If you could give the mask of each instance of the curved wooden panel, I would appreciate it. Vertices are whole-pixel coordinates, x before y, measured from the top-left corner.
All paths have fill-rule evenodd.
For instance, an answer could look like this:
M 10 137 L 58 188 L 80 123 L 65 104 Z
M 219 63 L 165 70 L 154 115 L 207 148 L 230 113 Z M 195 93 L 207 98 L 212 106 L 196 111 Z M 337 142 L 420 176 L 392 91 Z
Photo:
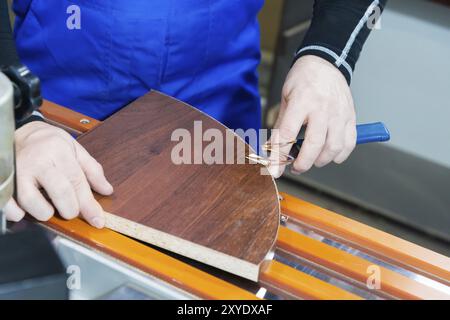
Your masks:
M 78 218 L 69 221 L 54 217 L 43 224 L 72 238 L 85 244 L 94 249 L 106 253 L 127 263 L 141 270 L 159 278 L 173 285 L 205 299 L 257 299 L 255 295 L 249 292 L 188 265 L 136 241 L 105 228 L 100 230 L 94 228 Z
M 78 141 L 102 164 L 108 179 L 116 189 L 112 197 L 100 197 L 99 201 L 107 213 L 106 226 L 112 229 L 149 243 L 252 280 L 258 281 L 259 267 L 274 244 L 279 223 L 279 202 L 275 184 L 271 176 L 261 174 L 266 168 L 260 165 L 245 163 L 250 148 L 240 138 L 218 122 L 194 108 L 170 97 L 153 91 L 135 101 L 80 137 Z M 202 158 L 209 143 L 203 140 L 203 133 L 213 130 L 225 140 L 217 152 L 222 163 L 206 164 Z M 176 130 L 185 134 L 191 162 L 187 164 L 175 164 L 172 156 L 174 148 L 181 142 L 170 139 Z
M 285 227 L 280 227 L 278 239 L 277 243 L 278 247 L 320 265 L 335 271 L 356 280 L 365 284 L 371 273 L 369 272 L 376 264 L 348 253 L 290 230 Z M 406 299 L 450 299 L 450 297 L 444 293 L 422 284 L 381 266 L 377 266 L 379 271 L 381 288 L 379 290 L 399 298 Z
M 394 261 L 407 268 L 413 268 L 425 275 L 442 281 L 448 285 L 450 282 L 450 258 L 444 256 L 437 253 L 376 229 L 317 206 L 284 193 L 281 193 L 283 198 L 280 202 L 283 213 L 293 218 L 346 240 L 365 250 L 370 250 L 374 255 Z
M 271 261 L 262 273 L 260 277 L 262 284 L 266 283 L 282 291 L 284 291 L 299 298 L 321 300 L 361 300 L 362 298 L 358 296 L 304 273 L 275 261 Z

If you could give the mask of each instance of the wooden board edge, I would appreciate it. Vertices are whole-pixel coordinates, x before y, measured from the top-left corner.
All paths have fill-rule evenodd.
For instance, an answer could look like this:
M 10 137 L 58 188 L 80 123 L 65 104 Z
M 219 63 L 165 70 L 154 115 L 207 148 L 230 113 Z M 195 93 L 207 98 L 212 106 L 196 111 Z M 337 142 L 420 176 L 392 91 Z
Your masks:
M 106 223 L 106 227 L 115 231 L 156 246 L 220 269 L 250 280 L 256 282 L 258 281 L 259 271 L 261 264 L 254 264 L 249 262 L 229 255 L 186 240 L 161 231 L 132 221 L 110 213 L 105 213 Z

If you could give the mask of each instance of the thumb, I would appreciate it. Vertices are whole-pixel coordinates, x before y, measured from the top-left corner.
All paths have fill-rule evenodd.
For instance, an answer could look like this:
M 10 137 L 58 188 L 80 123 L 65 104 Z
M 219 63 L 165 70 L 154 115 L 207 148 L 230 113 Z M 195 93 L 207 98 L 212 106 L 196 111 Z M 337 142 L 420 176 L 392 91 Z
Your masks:
M 286 165 L 279 162 L 281 161 L 287 160 L 287 156 L 292 148 L 292 143 L 288 143 L 296 139 L 304 121 L 305 117 L 298 109 L 296 105 L 298 103 L 293 99 L 287 100 L 283 99 L 279 115 L 269 141 L 272 146 L 270 155 L 269 159 L 271 164 L 268 168 L 269 172 L 276 178 L 280 177 L 283 173 Z

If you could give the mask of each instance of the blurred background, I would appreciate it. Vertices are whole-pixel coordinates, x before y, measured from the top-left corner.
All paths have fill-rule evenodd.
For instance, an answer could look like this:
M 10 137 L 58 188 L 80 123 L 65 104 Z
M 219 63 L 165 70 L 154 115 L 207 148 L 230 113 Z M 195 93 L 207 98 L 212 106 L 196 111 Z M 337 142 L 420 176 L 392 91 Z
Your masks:
M 381 19 L 381 28 L 373 30 L 366 43 L 355 71 L 351 86 L 356 106 L 358 123 L 384 121 L 391 133 L 390 143 L 358 146 L 344 165 L 332 165 L 297 176 L 287 173 L 278 182 L 280 189 L 312 202 L 450 256 L 450 58 L 450 1 L 402 0 L 389 0 Z M 260 70 L 260 88 L 263 104 L 263 122 L 269 129 L 276 119 L 282 85 L 291 65 L 294 53 L 300 44 L 310 24 L 314 0 L 267 0 L 260 14 L 262 55 Z

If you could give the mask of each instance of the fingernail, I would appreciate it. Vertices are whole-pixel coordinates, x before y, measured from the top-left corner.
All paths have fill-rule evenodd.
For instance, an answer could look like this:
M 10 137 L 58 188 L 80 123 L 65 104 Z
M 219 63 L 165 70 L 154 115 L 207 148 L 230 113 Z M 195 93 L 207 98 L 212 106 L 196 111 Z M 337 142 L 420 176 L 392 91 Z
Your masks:
M 281 175 L 279 174 L 280 168 L 277 166 L 269 166 L 268 169 L 269 173 L 275 178 L 277 178 Z
M 107 183 L 107 194 L 112 194 L 114 190 L 112 185 L 108 182 Z
M 92 225 L 99 229 L 103 228 L 105 224 L 105 219 L 102 217 L 96 217 L 92 219 Z

